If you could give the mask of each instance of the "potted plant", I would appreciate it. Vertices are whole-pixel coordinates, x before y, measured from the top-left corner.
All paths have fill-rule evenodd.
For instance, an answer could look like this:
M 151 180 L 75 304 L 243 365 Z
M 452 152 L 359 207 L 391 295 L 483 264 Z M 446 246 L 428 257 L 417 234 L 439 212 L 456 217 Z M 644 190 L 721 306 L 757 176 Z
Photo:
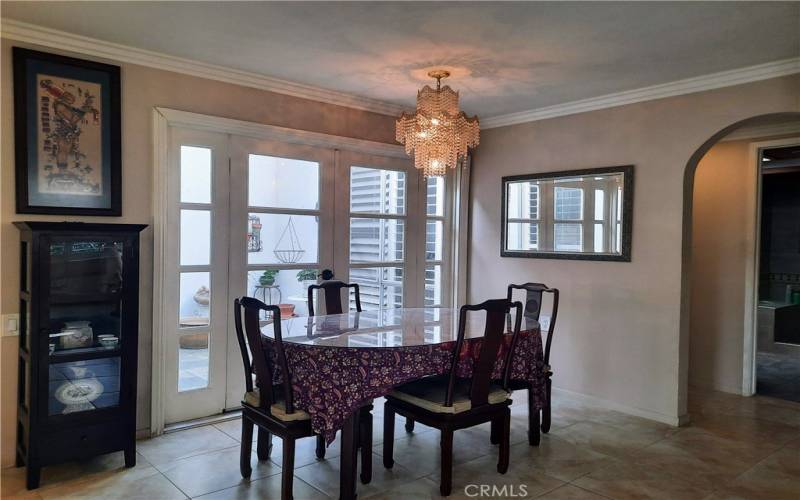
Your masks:
M 279 273 L 279 270 L 265 270 L 259 278 L 259 284 L 262 286 L 270 286 L 274 285 L 276 275 Z
M 297 281 L 301 283 L 304 290 L 308 290 L 308 286 L 317 282 L 317 271 L 313 269 L 302 269 L 297 274 Z

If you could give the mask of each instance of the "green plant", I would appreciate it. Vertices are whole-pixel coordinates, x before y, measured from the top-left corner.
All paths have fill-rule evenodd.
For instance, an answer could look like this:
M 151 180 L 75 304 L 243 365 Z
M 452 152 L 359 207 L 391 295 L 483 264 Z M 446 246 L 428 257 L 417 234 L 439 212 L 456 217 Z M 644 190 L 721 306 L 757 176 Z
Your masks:
M 316 270 L 312 269 L 302 269 L 297 274 L 297 278 L 298 282 L 316 280 L 317 278 L 317 274 Z
M 263 286 L 270 286 L 274 283 L 276 275 L 281 271 L 278 270 L 265 270 L 259 278 L 259 283 Z

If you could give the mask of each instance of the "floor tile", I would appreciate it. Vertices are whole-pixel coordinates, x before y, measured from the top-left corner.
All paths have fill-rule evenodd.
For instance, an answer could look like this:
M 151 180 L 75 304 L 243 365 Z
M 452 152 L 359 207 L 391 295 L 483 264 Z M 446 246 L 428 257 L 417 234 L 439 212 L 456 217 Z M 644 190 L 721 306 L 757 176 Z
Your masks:
M 174 432 L 150 439 L 137 442 L 137 450 L 147 461 L 156 466 L 163 465 L 175 460 L 212 451 L 229 448 L 238 444 L 238 442 L 225 433 L 211 425 Z
M 160 471 L 187 496 L 194 497 L 235 486 L 248 480 L 242 478 L 240 471 L 239 462 L 240 447 L 236 446 L 224 450 L 207 453 L 173 461 L 159 467 Z M 250 479 L 254 480 L 280 473 L 281 468 L 270 460 L 259 461 L 255 453 L 251 454 L 252 473 Z
M 281 498 L 281 475 L 275 475 L 265 478 L 256 480 L 198 497 L 203 500 L 250 500 L 277 499 Z M 293 496 L 294 500 L 330 500 L 330 497 L 315 489 L 303 481 L 295 477 L 293 483 Z
M 638 450 L 663 439 L 675 430 L 669 429 L 628 426 L 617 426 L 586 421 L 577 423 L 567 427 L 554 430 L 550 433 L 575 445 L 586 447 L 596 452 L 606 455 L 623 458 Z
M 702 488 L 664 473 L 659 468 L 643 466 L 631 461 L 620 461 L 582 477 L 571 483 L 577 486 L 586 489 L 598 494 L 619 500 L 638 499 L 645 499 L 672 500 L 676 499 L 687 500 L 702 499 L 711 494 L 712 490 Z
M 730 483 L 727 487 L 716 493 L 719 498 L 743 498 L 757 500 L 796 500 L 800 494 L 800 449 L 785 447 L 763 460 Z
M 562 486 L 564 482 L 544 474 L 531 467 L 529 463 L 511 463 L 508 471 L 504 474 L 498 473 L 496 468 L 498 459 L 497 455 L 486 455 L 482 457 L 453 467 L 452 491 L 458 498 L 469 497 L 474 497 L 473 493 L 484 485 L 490 487 L 490 497 L 511 496 L 518 498 L 533 498 Z M 428 477 L 438 484 L 442 475 L 438 472 Z M 524 492 L 519 488 L 525 485 Z M 505 492 L 502 496 L 497 492 Z
M 537 499 L 546 500 L 604 500 L 607 498 L 597 494 L 570 484 L 567 484 L 541 496 L 537 497 Z
M 295 469 L 295 476 L 301 479 L 317 489 L 324 492 L 333 498 L 338 498 L 339 494 L 340 468 L 340 459 L 315 462 L 316 463 Z M 398 485 L 412 481 L 416 477 L 413 473 L 397 463 L 392 469 L 383 468 L 380 456 L 372 454 L 373 470 L 372 480 L 369 484 L 365 485 L 358 482 L 357 491 L 358 496 L 368 496 L 386 491 Z M 359 473 L 361 471 L 359 459 Z
M 123 469 L 94 475 L 42 489 L 39 493 L 43 499 L 63 499 L 67 498 L 94 499 L 115 499 L 148 500 L 156 499 L 163 500 L 181 499 L 188 498 L 153 466 L 143 466 L 130 469 Z
M 421 478 L 414 481 L 397 485 L 379 493 L 362 497 L 366 500 L 395 500 L 399 499 L 408 500 L 439 500 L 445 498 L 440 495 L 439 490 L 439 484 L 428 478 Z M 457 496 L 451 495 L 448 499 L 458 498 Z
M 584 475 L 607 466 L 615 460 L 610 457 L 576 445 L 555 436 L 543 436 L 538 446 L 530 446 L 527 442 L 512 445 L 510 451 L 510 463 L 515 464 L 527 464 L 532 469 L 566 482 L 570 482 Z

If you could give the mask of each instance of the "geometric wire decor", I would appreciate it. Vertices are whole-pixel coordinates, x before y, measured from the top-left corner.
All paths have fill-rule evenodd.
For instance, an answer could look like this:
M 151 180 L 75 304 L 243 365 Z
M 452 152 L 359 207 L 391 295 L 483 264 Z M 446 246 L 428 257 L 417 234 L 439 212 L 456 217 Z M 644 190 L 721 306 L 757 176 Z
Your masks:
M 296 263 L 301 259 L 305 251 L 301 246 L 293 221 L 292 216 L 289 216 L 289 220 L 280 237 L 273 251 L 274 254 L 279 261 L 283 263 Z M 288 242 L 284 242 L 287 236 L 288 233 Z

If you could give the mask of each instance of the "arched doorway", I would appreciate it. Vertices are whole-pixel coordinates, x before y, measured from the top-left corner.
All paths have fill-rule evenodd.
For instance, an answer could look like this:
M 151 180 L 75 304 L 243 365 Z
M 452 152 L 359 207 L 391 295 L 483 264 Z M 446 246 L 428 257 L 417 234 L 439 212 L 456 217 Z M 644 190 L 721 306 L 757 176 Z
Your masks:
M 680 366 L 680 406 L 685 409 L 687 401 L 691 366 L 697 366 L 697 363 L 690 363 L 691 356 L 690 351 L 696 351 L 696 339 L 692 338 L 693 301 L 692 291 L 697 289 L 697 283 L 692 282 L 699 277 L 693 275 L 693 249 L 696 243 L 693 238 L 693 217 L 695 213 L 695 182 L 698 167 L 709 152 L 722 141 L 733 134 L 746 130 L 764 130 L 762 138 L 771 135 L 789 135 L 780 133 L 781 130 L 792 131 L 791 127 L 780 128 L 774 125 L 783 124 L 800 123 L 800 113 L 795 112 L 761 115 L 739 121 L 724 128 L 715 133 L 696 150 L 687 163 L 684 176 L 684 200 L 683 217 L 681 327 Z M 747 193 L 753 210 L 748 216 L 752 221 L 752 225 L 744 224 L 740 231 L 750 231 L 750 240 L 744 246 L 753 244 L 753 248 L 745 248 L 742 258 L 748 262 L 742 262 L 743 269 L 741 279 L 745 284 L 742 288 L 749 287 L 750 293 L 741 288 L 743 308 L 742 314 L 733 320 L 738 321 L 743 333 L 733 342 L 738 342 L 739 358 L 734 360 L 741 376 L 738 386 L 717 389 L 751 395 L 755 387 L 749 388 L 747 384 L 753 380 L 752 371 L 755 367 L 746 365 L 754 358 L 755 316 L 757 269 L 755 245 L 758 239 L 755 234 L 756 206 L 756 190 Z M 716 361 L 713 353 L 708 360 L 702 361 L 712 363 Z M 751 170 L 755 176 L 757 172 L 754 162 Z M 719 314 L 719 311 L 710 311 L 709 314 Z M 759 137 L 756 133 L 752 138 Z M 776 131 L 771 134 L 769 130 Z

